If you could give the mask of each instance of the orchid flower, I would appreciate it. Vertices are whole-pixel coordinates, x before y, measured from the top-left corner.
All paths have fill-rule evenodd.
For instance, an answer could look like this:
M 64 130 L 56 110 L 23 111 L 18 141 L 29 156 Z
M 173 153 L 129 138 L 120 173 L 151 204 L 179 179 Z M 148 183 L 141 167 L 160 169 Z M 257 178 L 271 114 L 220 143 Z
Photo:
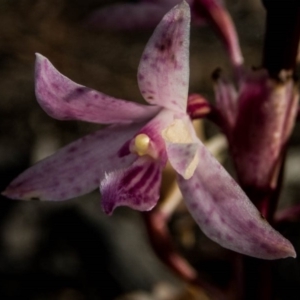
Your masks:
M 244 190 L 251 194 L 256 193 L 253 198 L 260 198 L 276 187 L 282 156 L 288 139 L 294 126 L 298 107 L 299 93 L 293 77 L 289 70 L 282 71 L 278 78 L 272 78 L 265 69 L 246 71 L 243 65 L 243 58 L 234 24 L 225 8 L 212 0 L 195 0 L 199 10 L 203 11 L 222 40 L 229 57 L 237 82 L 237 88 L 218 71 L 214 73 L 215 85 L 216 106 L 219 117 L 219 125 L 228 138 L 230 149 L 236 168 L 238 178 Z M 198 104 L 196 99 L 194 105 Z M 199 98 L 200 103 L 204 102 Z
M 63 148 L 55 154 L 33 166 L 20 175 L 11 183 L 3 194 L 10 198 L 19 199 L 33 199 L 59 201 L 85 194 L 100 186 L 102 197 L 102 207 L 107 214 L 111 214 L 117 206 L 127 206 L 142 211 L 151 210 L 159 199 L 162 170 L 168 160 L 177 173 L 178 183 L 188 209 L 205 234 L 213 240 L 225 247 L 241 253 L 266 259 L 273 259 L 291 256 L 296 257 L 292 244 L 266 222 L 235 181 L 208 151 L 197 137 L 187 111 L 189 71 L 189 40 L 190 10 L 187 2 L 182 2 L 165 15 L 150 39 L 142 55 L 138 71 L 138 82 L 141 93 L 149 105 L 142 105 L 111 97 L 73 82 L 58 72 L 45 56 L 37 55 L 36 68 L 36 94 L 38 102 L 51 117 L 62 120 L 79 120 L 111 125 L 106 128 L 82 138 Z

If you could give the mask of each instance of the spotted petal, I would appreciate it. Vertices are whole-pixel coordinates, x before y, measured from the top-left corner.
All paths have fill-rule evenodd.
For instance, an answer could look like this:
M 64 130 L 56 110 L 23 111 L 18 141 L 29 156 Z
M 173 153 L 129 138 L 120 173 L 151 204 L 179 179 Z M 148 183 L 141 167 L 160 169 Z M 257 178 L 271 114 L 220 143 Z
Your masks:
M 148 156 L 143 156 L 136 160 L 134 164 L 128 168 L 107 174 L 105 178 L 101 183 L 100 189 L 102 194 L 102 205 L 103 209 L 107 214 L 111 214 L 116 207 L 121 206 L 128 206 L 136 210 L 145 211 L 152 209 L 158 201 L 160 193 L 161 176 L 163 165 L 159 162 L 154 160 Z
M 29 199 L 52 200 L 64 200 L 85 194 L 97 188 L 105 172 L 110 172 L 116 169 L 127 167 L 136 159 L 136 155 L 132 154 L 119 158 L 118 151 L 122 144 L 126 143 L 144 124 L 135 124 L 131 125 L 112 126 L 84 137 L 74 142 L 63 148 L 53 155 L 38 163 L 14 179 L 3 194 L 9 198 L 29 200 Z
M 199 164 L 192 178 L 187 181 L 179 175 L 179 185 L 187 206 L 190 212 L 204 233 L 210 238 L 224 247 L 240 253 L 264 259 L 277 259 L 291 256 L 295 258 L 296 254 L 292 244 L 275 230 L 262 218 L 260 214 L 241 189 L 225 170 L 210 154 L 202 144 L 199 151 Z
M 72 81 L 57 71 L 48 59 L 37 53 L 36 66 L 36 96 L 39 103 L 46 113 L 52 117 L 61 120 L 78 120 L 105 124 L 118 123 L 124 123 L 139 122 L 152 117 L 159 111 L 158 107 L 143 105 L 114 98 L 106 95 L 84 86 L 78 84 Z
M 176 6 L 168 13 L 165 16 L 157 27 L 149 41 L 142 56 L 138 72 L 138 81 L 141 92 L 147 102 L 177 111 L 182 112 L 186 110 L 187 95 L 188 91 L 189 71 L 189 39 L 190 17 L 190 11 L 189 6 L 185 1 Z

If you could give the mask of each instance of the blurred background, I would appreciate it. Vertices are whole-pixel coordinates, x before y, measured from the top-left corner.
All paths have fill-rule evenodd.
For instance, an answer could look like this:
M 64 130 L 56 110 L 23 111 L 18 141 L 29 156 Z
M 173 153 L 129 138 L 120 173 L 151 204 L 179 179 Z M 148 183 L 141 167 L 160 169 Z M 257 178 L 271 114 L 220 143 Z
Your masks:
M 108 217 L 101 212 L 99 191 L 86 196 L 60 203 L 46 203 L 13 201 L 1 196 L 0 207 L 0 299 L 61 300 L 128 299 L 139 300 L 208 299 L 200 289 L 186 285 L 167 268 L 155 255 L 149 243 L 141 214 L 126 208 L 118 208 L 112 217 Z M 85 21 L 92 12 L 118 1 L 97 0 L 0 0 L 0 189 L 4 189 L 13 178 L 35 162 L 51 154 L 64 145 L 86 134 L 99 129 L 98 125 L 67 121 L 57 121 L 48 117 L 36 102 L 34 92 L 34 54 L 38 52 L 49 58 L 56 68 L 74 81 L 113 96 L 129 100 L 144 102 L 139 92 L 136 77 L 140 57 L 153 29 L 116 32 L 87 27 Z M 211 282 L 221 287 L 232 286 L 233 253 L 218 246 L 204 236 L 182 206 L 174 215 L 170 223 L 170 228 L 177 246 L 189 261 Z M 230 74 L 229 63 L 221 44 L 210 28 L 205 26 L 191 28 L 191 69 L 190 92 L 199 92 L 213 102 L 213 86 L 210 74 L 219 66 Z M 259 0 L 227 0 L 226 4 L 235 22 L 248 68 L 260 65 L 265 13 Z M 297 202 L 300 196 L 300 131 L 298 126 L 292 136 L 287 165 L 285 183 L 280 206 L 285 207 Z M 286 259 L 274 263 L 279 299 L 296 299 L 294 293 L 300 293 L 300 272 L 298 260 Z M 283 224 L 281 230 L 299 250 L 300 236 L 299 222 Z M 205 127 L 208 136 L 212 136 L 218 129 L 206 122 Z

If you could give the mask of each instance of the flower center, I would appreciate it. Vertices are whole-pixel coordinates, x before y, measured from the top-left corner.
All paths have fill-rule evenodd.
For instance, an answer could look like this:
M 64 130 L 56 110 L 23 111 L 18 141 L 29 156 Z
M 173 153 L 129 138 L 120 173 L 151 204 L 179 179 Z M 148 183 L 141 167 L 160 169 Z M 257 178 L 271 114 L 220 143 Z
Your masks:
M 149 136 L 143 133 L 141 134 L 139 134 L 135 137 L 134 142 L 131 148 L 132 153 L 133 152 L 135 152 L 140 156 L 141 156 L 149 154 L 150 140 Z

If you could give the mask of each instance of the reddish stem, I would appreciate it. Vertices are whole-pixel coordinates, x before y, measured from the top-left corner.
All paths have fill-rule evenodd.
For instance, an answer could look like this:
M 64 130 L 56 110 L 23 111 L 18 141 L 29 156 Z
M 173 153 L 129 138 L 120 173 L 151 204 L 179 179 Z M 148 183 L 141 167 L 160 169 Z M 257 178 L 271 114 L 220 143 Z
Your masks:
M 153 248 L 158 257 L 186 282 L 204 289 L 214 300 L 221 300 L 226 299 L 225 293 L 221 291 L 216 287 L 210 284 L 200 277 L 198 273 L 189 263 L 189 262 L 180 255 L 175 248 L 169 231 L 167 226 L 168 220 L 168 216 L 167 216 L 157 209 L 155 209 L 150 212 L 144 214 L 144 217 L 149 238 Z

